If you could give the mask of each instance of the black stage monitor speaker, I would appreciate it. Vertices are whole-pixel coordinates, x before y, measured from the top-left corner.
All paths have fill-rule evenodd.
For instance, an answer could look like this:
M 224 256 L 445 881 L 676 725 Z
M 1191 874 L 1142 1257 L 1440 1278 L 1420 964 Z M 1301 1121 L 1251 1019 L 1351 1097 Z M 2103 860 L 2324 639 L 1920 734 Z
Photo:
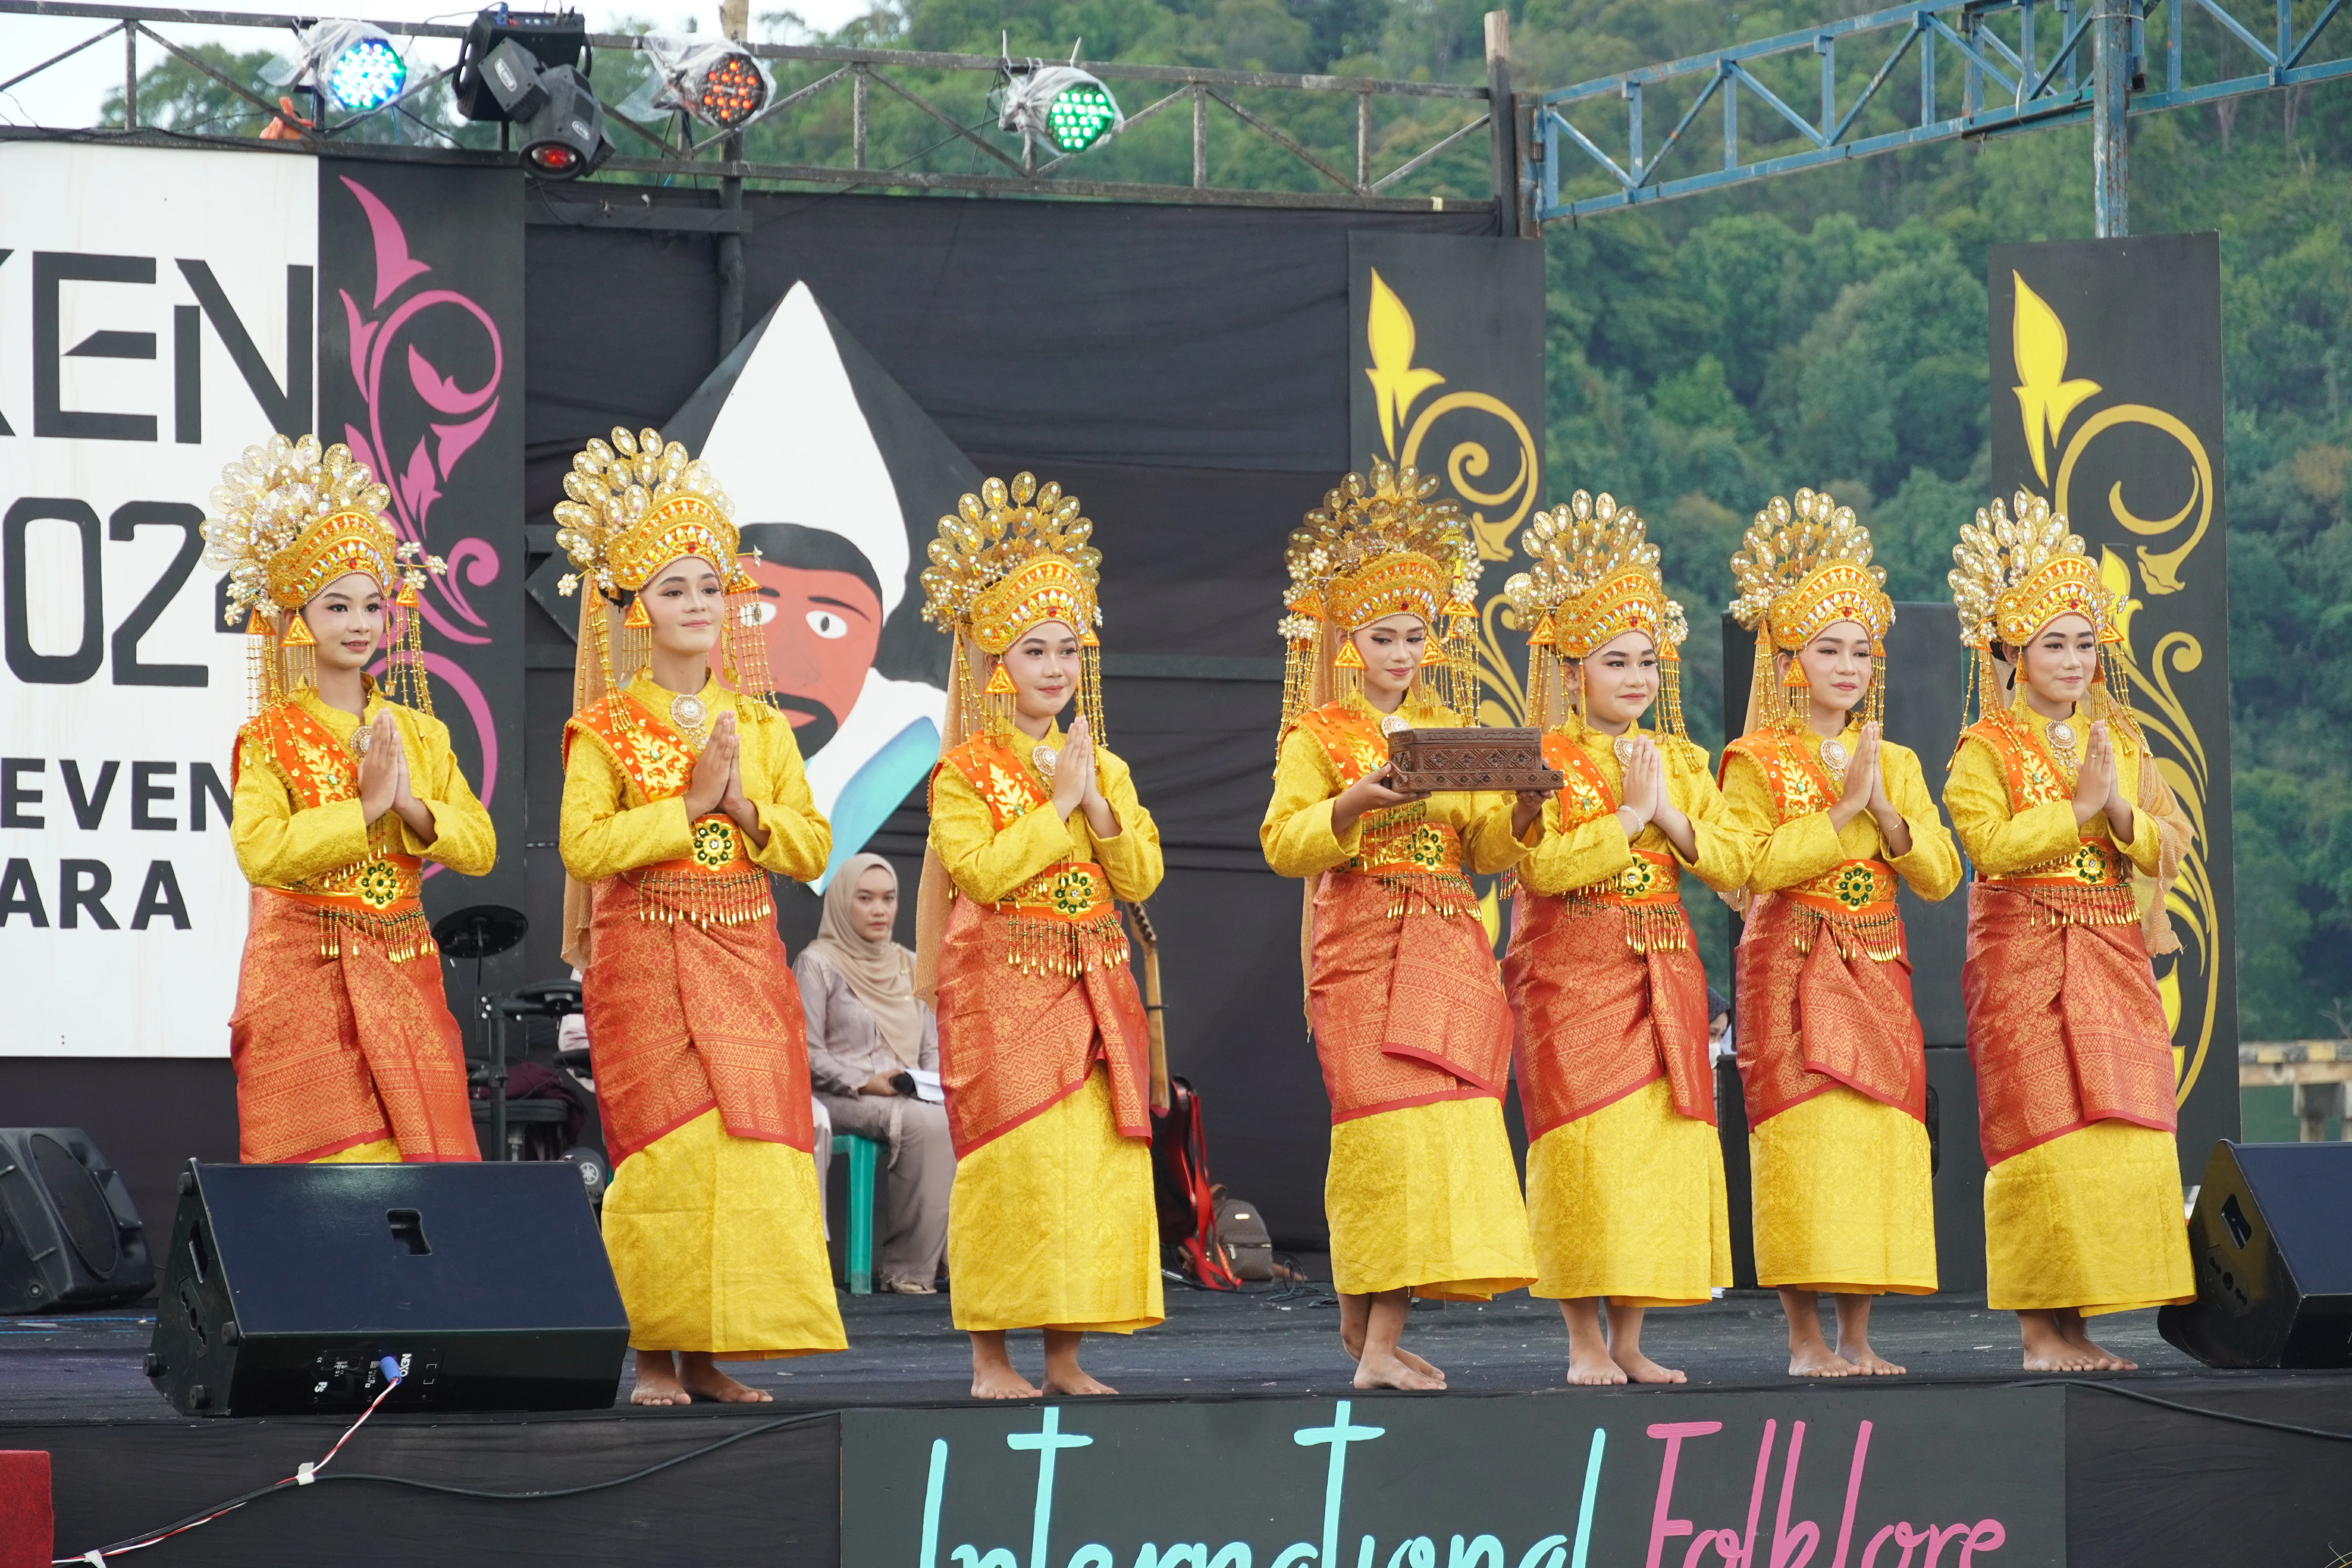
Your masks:
M 2224 1140 L 2215 1144 L 2189 1225 L 2198 1294 L 2195 1303 L 2163 1308 L 2158 1327 L 2167 1342 L 2210 1365 L 2245 1368 L 2352 1366 L 2352 1143 L 2239 1144 Z
M 359 1412 L 383 1391 L 385 1357 L 404 1373 L 385 1410 L 604 1409 L 614 1402 L 627 1342 L 627 1320 L 577 1170 L 566 1163 L 210 1165 L 192 1162 L 184 1175 L 146 1373 L 183 1415 L 236 1415 Z
M 153 1286 L 153 1268 L 142 1226 L 121 1179 L 79 1128 L 0 1128 L 0 1313 L 49 1312 L 123 1304 L 144 1297 Z

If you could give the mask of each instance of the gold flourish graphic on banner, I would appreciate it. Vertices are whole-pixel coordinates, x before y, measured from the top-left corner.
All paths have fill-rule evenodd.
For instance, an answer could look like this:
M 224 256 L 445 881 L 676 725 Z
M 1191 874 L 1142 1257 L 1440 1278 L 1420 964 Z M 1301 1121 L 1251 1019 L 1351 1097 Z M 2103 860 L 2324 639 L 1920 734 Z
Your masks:
M 2117 657 L 2131 685 L 2133 714 L 2150 741 L 2159 773 L 2179 800 L 2194 834 L 2166 901 L 2184 942 L 2180 952 L 2153 959 L 2168 1023 L 2175 1032 L 2176 1103 L 2185 1103 L 2205 1068 L 2215 1029 L 2225 930 L 2205 849 L 2213 779 L 2205 746 L 2175 680 L 2202 666 L 2205 651 L 2198 637 L 2181 630 L 2159 630 L 2143 656 L 2133 626 L 2145 603 L 2133 595 L 2133 570 L 2115 550 L 2099 546 L 2102 584 L 2116 599 Z M 2050 455 L 2058 453 L 2053 501 L 2083 532 L 2089 520 L 2075 508 L 2071 485 L 2084 452 L 2102 434 L 2126 426 L 2144 426 L 2173 437 L 2188 460 L 2190 494 L 2170 517 L 2142 518 L 2126 505 L 2121 480 L 2112 483 L 2105 499 L 2107 515 L 2128 533 L 2154 541 L 2189 525 L 2181 542 L 2159 552 L 2136 546 L 2140 590 L 2151 598 L 2177 594 L 2186 586 L 2182 569 L 2206 536 L 2214 509 L 2211 459 L 2199 437 L 2175 415 L 2143 404 L 2122 404 L 2094 411 L 2061 443 L 2066 424 L 2084 401 L 2105 390 L 2098 382 L 2066 376 L 2069 341 L 2063 321 L 2052 307 L 2012 271 L 2016 292 L 2012 326 L 2021 420 L 2037 475 L 2047 482 Z M 2192 1001 L 2198 1013 L 2194 1042 L 2178 1043 L 2183 1017 Z
M 2105 430 L 2126 425 L 2143 425 L 2158 429 L 2179 441 L 2192 465 L 2190 497 L 2170 518 L 2148 519 L 2137 516 L 2125 505 L 2122 480 L 2112 484 L 2107 500 L 2112 516 L 2129 531 L 2147 537 L 2161 536 L 2179 527 L 2194 510 L 2198 520 L 2185 541 L 2172 550 L 2153 555 L 2145 546 L 2136 548 L 2144 589 L 2153 596 L 2179 592 L 2183 585 L 2178 574 L 2183 561 L 2203 539 L 2211 519 L 2213 489 L 2210 459 L 2199 437 L 2180 420 L 2165 411 L 2143 405 L 2124 405 L 2098 411 L 2070 440 L 2060 466 L 2056 489 L 2059 509 L 2071 518 L 2076 515 L 2068 505 L 2073 470 L 2084 449 Z
M 1457 438 L 1446 451 L 1443 470 L 1448 490 L 1463 503 L 1483 561 L 1506 562 L 1514 557 L 1513 535 L 1534 508 L 1538 489 L 1540 449 L 1525 418 L 1502 399 L 1483 391 L 1450 390 L 1412 412 L 1423 394 L 1446 383 L 1442 373 L 1414 364 L 1418 331 L 1408 305 L 1373 268 L 1365 327 L 1371 365 L 1365 373 L 1373 388 L 1386 455 L 1401 466 L 1420 467 L 1421 451 L 1439 421 L 1454 415 L 1487 416 L 1500 423 L 1516 449 L 1517 468 L 1498 489 L 1484 488 L 1496 459 L 1488 441 Z M 1525 708 L 1520 680 L 1496 636 L 1497 628 L 1517 630 L 1516 619 L 1498 593 L 1482 605 L 1476 651 L 1486 699 L 1480 707 L 1484 723 L 1522 723 Z
M 2167 900 L 2167 910 L 2188 936 L 2182 953 L 2154 958 L 2158 988 L 2169 1026 L 2177 1032 L 2184 1011 L 2181 994 L 2183 958 L 2191 955 L 2203 980 L 2199 1034 L 2194 1047 L 2174 1047 L 2177 1102 L 2184 1102 L 2203 1068 L 2213 1033 L 2218 1002 L 2221 931 L 2216 912 L 2218 901 L 2200 846 L 2207 842 L 2206 802 L 2210 787 L 2210 765 L 2200 739 L 2173 683 L 2174 675 L 2195 670 L 2203 661 L 2201 640 L 2186 632 L 2169 632 L 2158 638 L 2147 665 L 2140 661 L 2131 637 L 2131 620 L 2141 604 L 2129 596 L 2130 570 L 2111 548 L 2100 547 L 2102 585 L 2117 597 L 2116 626 L 2123 638 L 2116 654 L 2133 685 L 2133 714 L 2153 744 L 2172 754 L 2157 754 L 2157 767 L 2189 820 L 2193 840 Z
M 2098 383 L 2064 376 L 2070 344 L 2064 325 L 2055 311 L 2012 270 L 2015 296 L 2012 339 L 2013 358 L 2021 382 L 2013 390 L 2020 402 L 2027 442 L 2038 479 L 2048 485 L 2047 454 L 2070 414 L 2082 400 L 2102 390 Z

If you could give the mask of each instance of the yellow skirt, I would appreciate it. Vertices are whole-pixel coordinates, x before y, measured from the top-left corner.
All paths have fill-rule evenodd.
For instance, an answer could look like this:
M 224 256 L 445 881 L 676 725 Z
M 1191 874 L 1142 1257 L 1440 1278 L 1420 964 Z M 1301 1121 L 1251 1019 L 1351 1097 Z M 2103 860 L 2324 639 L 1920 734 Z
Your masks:
M 630 1345 L 638 1350 L 712 1352 L 728 1360 L 758 1360 L 845 1349 L 823 1229 L 823 1201 L 812 1154 L 781 1143 L 731 1137 L 714 1108 L 666 1134 L 620 1163 L 603 1205 L 602 1232 L 630 1324 Z
M 1759 1284 L 1846 1294 L 1929 1294 L 1937 1289 L 1929 1142 L 1925 1126 L 1901 1110 L 1840 1086 L 1769 1118 L 1749 1133 L 1754 1245 Z
M 403 1163 L 397 1140 L 384 1139 L 345 1149 L 307 1163 Z
M 967 1332 L 1039 1328 L 1127 1333 L 1160 1323 L 1164 1314 L 1150 1145 L 1117 1131 L 1107 1070 L 1097 1062 L 1084 1085 L 1045 1111 L 964 1155 L 957 1164 L 950 1200 L 947 1253 L 952 1323 Z
M 1680 1306 L 1709 1300 L 1712 1289 L 1733 1283 L 1725 1176 L 1717 1129 L 1676 1111 L 1670 1085 L 1661 1078 L 1598 1111 L 1552 1129 L 1528 1148 L 1528 1212 L 1538 1276 L 1530 1294 L 1557 1300 L 1606 1297 L 1622 1306 Z
M 2104 1120 L 2028 1150 L 1993 1166 L 1984 1185 L 1989 1306 L 1996 1310 L 2037 1310 L 2074 1308 L 2086 1316 L 2192 1300 L 2195 1289 L 2173 1134 L 2129 1123 Z
M 1483 1300 L 1534 1281 L 1527 1218 L 1499 1100 L 1482 1097 L 1405 1108 L 1347 1121 L 1333 1126 L 1326 1194 L 1335 1289 L 1345 1294 L 1370 1294 L 1405 1287 L 1432 1299 Z

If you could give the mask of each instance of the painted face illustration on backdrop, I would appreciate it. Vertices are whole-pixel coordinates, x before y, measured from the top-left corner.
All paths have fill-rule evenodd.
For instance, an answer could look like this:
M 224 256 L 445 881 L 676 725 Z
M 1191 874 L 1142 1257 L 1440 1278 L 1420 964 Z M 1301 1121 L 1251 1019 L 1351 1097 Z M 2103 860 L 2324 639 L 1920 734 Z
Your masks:
M 758 583 L 773 700 L 791 718 L 816 807 L 833 823 L 835 865 L 856 852 L 935 763 L 945 708 L 945 652 L 908 600 L 910 574 L 921 563 L 910 541 L 910 517 L 926 537 L 977 476 L 950 441 L 821 307 L 806 284 L 796 284 L 666 426 L 679 440 L 702 433 L 701 456 L 728 474 L 745 565 Z

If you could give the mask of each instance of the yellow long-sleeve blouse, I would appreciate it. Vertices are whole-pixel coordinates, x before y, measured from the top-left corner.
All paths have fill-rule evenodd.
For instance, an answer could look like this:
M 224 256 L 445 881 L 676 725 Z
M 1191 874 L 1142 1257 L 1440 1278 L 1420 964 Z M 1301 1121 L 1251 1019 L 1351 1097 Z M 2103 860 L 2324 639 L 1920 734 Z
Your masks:
M 1672 855 L 1679 866 L 1715 889 L 1727 890 L 1745 882 L 1756 849 L 1752 832 L 1734 819 L 1712 776 L 1706 751 L 1694 742 L 1669 739 L 1660 742 L 1667 797 L 1692 821 L 1697 858 L 1686 859 L 1654 823 L 1629 840 L 1621 817 L 1614 811 L 1570 829 L 1565 828 L 1558 793 L 1545 801 L 1540 837 L 1518 867 L 1520 887 L 1538 894 L 1560 894 L 1612 880 L 1634 861 L 1633 848 Z M 1566 736 L 1594 763 L 1618 800 L 1622 798 L 1622 771 L 1614 752 L 1614 737 L 1592 729 L 1574 716 L 1553 733 Z
M 597 882 L 628 870 L 689 857 L 694 844 L 682 793 L 652 801 L 594 731 L 579 725 L 573 731 L 566 772 L 559 835 L 560 853 L 571 877 L 583 883 Z M 792 725 L 773 708 L 739 697 L 714 679 L 708 679 L 698 694 L 710 725 L 725 711 L 735 712 L 742 793 L 754 806 L 768 842 L 757 847 L 748 833 L 737 835 L 744 851 L 761 869 L 804 882 L 822 875 L 833 847 L 830 823 L 815 810 Z M 641 673 L 630 683 L 627 693 L 656 715 L 667 715 L 675 694 Z
M 313 688 L 302 688 L 291 700 L 346 747 L 358 728 L 386 710 L 393 714 L 407 760 L 411 792 L 431 813 L 437 837 L 427 846 L 395 812 L 387 810 L 371 826 L 357 796 L 307 808 L 264 742 L 248 730 L 242 739 L 238 777 L 232 802 L 231 838 L 242 870 L 253 885 L 289 890 L 367 858 L 373 852 L 408 855 L 438 861 L 462 876 L 484 876 L 496 861 L 496 837 L 488 813 L 472 793 L 455 757 L 446 726 L 429 715 L 384 700 L 369 680 L 363 717 L 326 703 Z
M 1368 812 L 1343 835 L 1333 831 L 1333 806 L 1345 785 L 1323 745 L 1302 726 L 1286 735 L 1279 751 L 1274 792 L 1261 827 L 1261 844 L 1269 865 L 1278 875 L 1306 879 L 1347 864 L 1360 853 Z M 1425 797 L 1426 821 L 1453 826 L 1464 847 L 1465 871 L 1492 875 L 1517 866 L 1528 850 L 1511 833 L 1512 795 L 1483 792 L 1440 792 Z M 1448 709 L 1433 704 L 1399 710 L 1417 727 L 1455 727 L 1461 722 Z M 1376 726 L 1381 716 L 1363 704 Z
M 2049 802 L 2012 815 L 2005 768 L 1990 742 L 1964 733 L 1947 782 L 1943 801 L 1963 848 L 1979 873 L 1993 876 L 2016 875 L 2074 853 L 2078 843 L 2095 839 L 2113 841 L 2108 817 L 2104 811 L 2077 826 L 2071 798 Z M 2142 876 L 2157 873 L 2162 837 L 2185 847 L 2192 833 L 2189 823 L 2168 790 L 2157 813 L 2135 805 L 2130 844 L 2116 846 Z M 2143 752 L 2123 731 L 2111 730 L 2114 752 L 2124 793 L 2136 798 Z M 2020 697 L 2008 711 L 2046 743 L 2047 721 Z M 2088 724 L 2077 719 L 2077 757 L 2088 745 Z M 2061 772 L 2071 790 L 2076 773 L 2061 761 Z
M 1950 895 L 1960 882 L 1961 864 L 1953 842 L 1925 784 L 1923 769 L 1914 750 L 1881 739 L 1880 767 L 1885 795 L 1910 831 L 1911 851 L 1902 856 L 1891 856 L 1874 818 L 1866 810 L 1857 813 L 1842 830 L 1832 828 L 1826 808 L 1781 822 L 1779 806 L 1762 767 L 1738 751 L 1730 753 L 1722 789 L 1734 817 L 1757 842 L 1757 854 L 1748 879 L 1748 889 L 1759 894 L 1804 886 L 1847 860 L 1877 859 L 1889 866 L 1919 898 L 1934 902 Z M 1822 739 L 1807 728 L 1792 738 L 1818 760 Z M 1860 750 L 1859 721 L 1849 724 L 1840 739 L 1850 757 Z M 1842 784 L 1842 772 L 1823 766 L 1824 775 Z
M 1094 834 L 1082 807 L 1063 820 L 1047 800 L 998 832 L 989 805 L 960 770 L 950 764 L 938 769 L 931 793 L 929 842 L 961 895 L 982 903 L 998 903 L 1050 866 L 1087 860 L 1101 866 L 1116 900 L 1134 902 L 1149 898 L 1162 881 L 1165 866 L 1156 823 L 1139 800 L 1128 764 L 1108 749 L 1096 747 L 1097 786 L 1119 826 L 1118 835 L 1102 838 Z M 1038 745 L 1060 752 L 1065 734 L 1055 722 L 1041 742 L 1016 735 L 1013 748 L 1050 797 L 1052 781 L 1028 759 Z

